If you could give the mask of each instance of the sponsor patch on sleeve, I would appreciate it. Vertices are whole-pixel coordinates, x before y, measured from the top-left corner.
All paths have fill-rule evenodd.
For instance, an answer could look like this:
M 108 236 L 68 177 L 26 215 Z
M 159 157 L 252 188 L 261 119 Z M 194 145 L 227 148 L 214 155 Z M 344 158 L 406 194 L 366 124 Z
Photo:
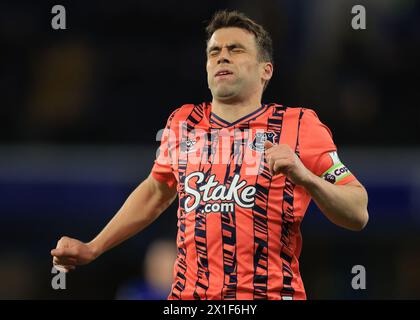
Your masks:
M 333 161 L 333 165 L 326 171 L 323 173 L 321 177 L 327 181 L 334 184 L 338 182 L 346 177 L 351 175 L 351 173 L 349 169 L 342 163 L 341 162 L 338 156 L 337 152 L 330 152 L 329 154 Z

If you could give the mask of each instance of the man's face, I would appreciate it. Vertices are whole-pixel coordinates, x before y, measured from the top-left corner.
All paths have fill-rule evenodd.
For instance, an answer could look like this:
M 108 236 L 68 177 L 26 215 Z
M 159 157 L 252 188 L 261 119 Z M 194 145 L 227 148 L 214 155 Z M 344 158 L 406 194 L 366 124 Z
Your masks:
M 254 34 L 240 28 L 232 27 L 215 30 L 207 45 L 207 70 L 208 84 L 214 98 L 223 101 L 230 101 L 238 99 L 243 99 L 252 94 L 259 91 L 262 93 L 264 82 L 270 79 L 272 74 L 272 67 L 271 63 L 259 61 L 257 45 Z

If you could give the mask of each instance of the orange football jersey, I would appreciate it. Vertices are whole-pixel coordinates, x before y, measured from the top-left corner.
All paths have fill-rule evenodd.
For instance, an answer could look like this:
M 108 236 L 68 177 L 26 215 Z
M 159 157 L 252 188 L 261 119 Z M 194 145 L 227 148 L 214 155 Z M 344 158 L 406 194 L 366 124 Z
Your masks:
M 185 105 L 173 112 L 164 130 L 159 153 L 152 170 L 152 177 L 171 186 L 177 185 L 179 201 L 178 217 L 177 256 L 174 268 L 174 281 L 168 299 L 307 299 L 299 268 L 299 259 L 302 243 L 300 225 L 311 199 L 303 187 L 295 184 L 283 175 L 271 176 L 264 154 L 264 142 L 268 140 L 275 144 L 288 144 L 310 171 L 332 183 L 345 184 L 356 179 L 339 160 L 330 130 L 319 119 L 312 109 L 286 107 L 276 104 L 263 105 L 254 112 L 232 123 L 227 122 L 211 112 L 211 103 L 197 105 Z

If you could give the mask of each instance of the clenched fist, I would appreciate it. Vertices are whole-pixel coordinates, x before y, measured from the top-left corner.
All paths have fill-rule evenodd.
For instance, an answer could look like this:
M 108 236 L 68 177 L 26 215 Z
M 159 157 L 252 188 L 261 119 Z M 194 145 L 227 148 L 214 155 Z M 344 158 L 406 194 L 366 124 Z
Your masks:
M 265 141 L 264 145 L 265 149 L 265 155 L 270 171 L 271 175 L 277 175 L 282 174 L 288 177 L 291 181 L 297 185 L 303 185 L 310 180 L 312 174 L 304 165 L 299 158 L 291 148 L 287 144 L 273 145 L 270 141 Z
M 87 244 L 75 239 L 67 237 L 62 237 L 57 243 L 56 249 L 51 250 L 51 254 L 53 257 L 53 264 L 59 268 L 61 267 L 65 271 L 67 272 L 75 269 L 77 265 L 84 265 L 89 263 L 94 260 L 97 256 L 96 252 L 90 244 Z

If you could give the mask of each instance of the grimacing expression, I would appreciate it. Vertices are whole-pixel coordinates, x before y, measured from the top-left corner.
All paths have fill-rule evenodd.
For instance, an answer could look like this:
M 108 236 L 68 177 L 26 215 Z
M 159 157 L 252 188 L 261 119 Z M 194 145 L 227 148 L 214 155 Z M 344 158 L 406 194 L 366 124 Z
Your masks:
M 272 73 L 272 65 L 268 62 L 261 62 L 259 58 L 258 50 L 254 34 L 240 28 L 234 27 L 229 27 L 216 30 L 208 41 L 207 48 L 207 70 L 208 84 L 213 96 L 219 100 L 226 101 L 246 96 L 262 89 L 265 81 L 270 80 Z

